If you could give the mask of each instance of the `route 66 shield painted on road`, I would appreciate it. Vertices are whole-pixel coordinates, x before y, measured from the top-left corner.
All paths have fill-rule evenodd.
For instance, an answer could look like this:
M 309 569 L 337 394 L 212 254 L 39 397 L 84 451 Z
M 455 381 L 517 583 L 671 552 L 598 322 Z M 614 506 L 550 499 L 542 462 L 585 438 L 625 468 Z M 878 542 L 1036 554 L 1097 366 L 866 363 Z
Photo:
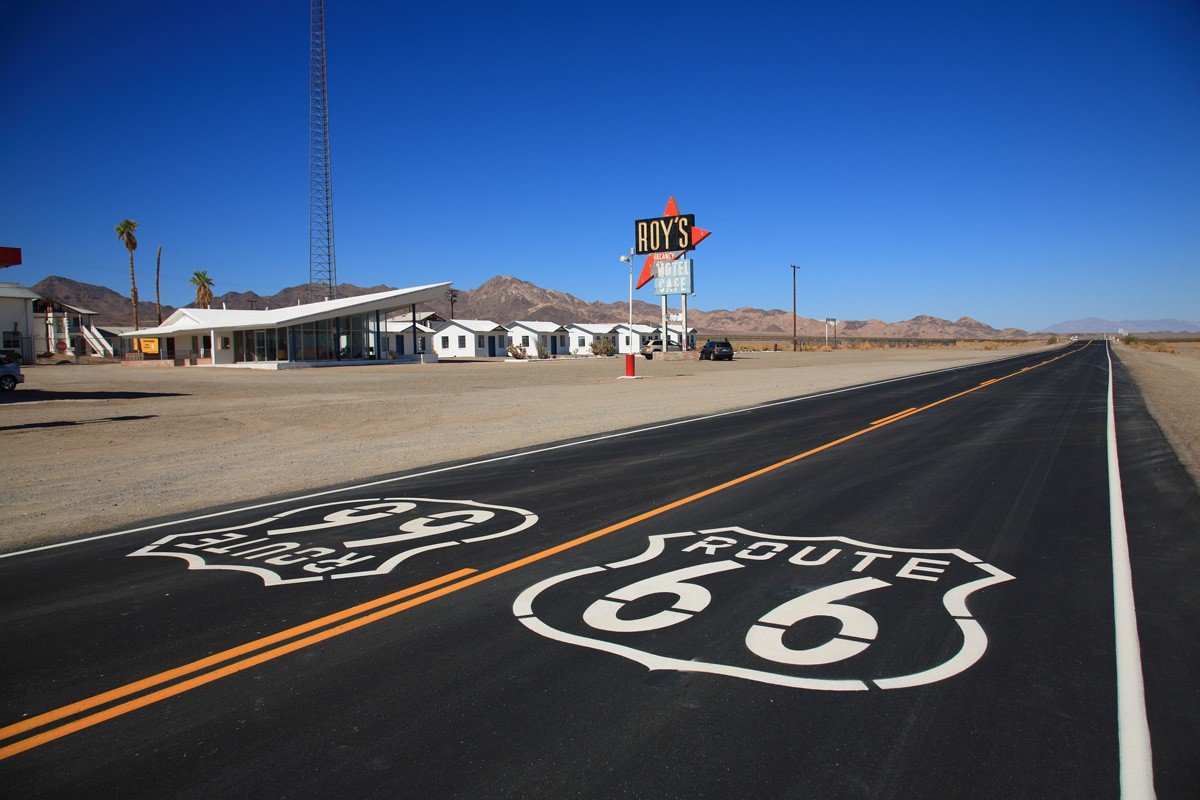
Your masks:
M 928 684 L 959 674 L 977 662 L 987 649 L 987 634 L 966 606 L 970 594 L 1014 577 L 959 549 L 913 549 L 875 545 L 843 537 L 797 537 L 772 535 L 731 527 L 651 536 L 646 551 L 628 560 L 577 570 L 549 578 L 525 590 L 514 603 L 514 613 L 527 628 L 550 639 L 623 656 L 649 668 L 702 672 L 797 688 L 838 691 L 905 688 Z
M 504 537 L 524 530 L 537 523 L 539 517 L 527 510 L 472 501 L 406 497 L 381 497 L 327 502 L 290 509 L 249 523 L 168 535 L 128 555 L 133 556 L 166 556 L 186 560 L 189 569 L 240 571 L 257 575 L 268 586 L 387 574 L 408 559 L 430 551 Z

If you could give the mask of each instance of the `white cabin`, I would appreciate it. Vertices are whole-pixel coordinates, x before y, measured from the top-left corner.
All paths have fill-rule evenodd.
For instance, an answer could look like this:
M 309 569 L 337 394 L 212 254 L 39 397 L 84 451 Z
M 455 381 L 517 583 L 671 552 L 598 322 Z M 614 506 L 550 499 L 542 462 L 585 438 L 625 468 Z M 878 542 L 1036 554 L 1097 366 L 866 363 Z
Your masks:
M 568 333 L 564 327 L 552 322 L 536 321 L 514 321 L 505 325 L 513 345 L 526 348 L 527 356 L 537 357 L 539 343 L 550 356 L 569 354 Z
M 462 358 L 507 357 L 507 347 L 510 342 L 508 332 L 504 327 L 490 320 L 466 319 L 457 319 L 438 324 L 432 334 L 434 349 L 439 359 L 446 358 Z
M 611 341 L 616 352 L 618 334 L 616 330 L 618 326 L 614 323 L 571 323 L 564 326 L 568 334 L 569 352 L 575 355 L 592 355 L 592 345 L 598 338 L 606 338 Z

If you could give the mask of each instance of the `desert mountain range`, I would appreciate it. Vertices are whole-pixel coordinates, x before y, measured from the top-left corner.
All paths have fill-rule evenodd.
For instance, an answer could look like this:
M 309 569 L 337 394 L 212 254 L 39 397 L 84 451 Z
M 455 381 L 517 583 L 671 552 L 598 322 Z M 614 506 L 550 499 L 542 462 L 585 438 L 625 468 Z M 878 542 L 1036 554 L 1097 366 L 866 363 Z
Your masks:
M 459 291 L 454 310 L 454 317 L 491 319 L 502 324 L 517 319 L 553 321 L 562 324 L 573 322 L 620 322 L 628 318 L 628 302 L 590 302 L 561 291 L 546 289 L 512 276 L 495 276 L 474 289 Z M 1014 328 L 997 329 L 966 316 L 954 321 L 921 314 L 909 320 L 888 323 L 878 319 L 838 321 L 839 336 L 875 338 L 985 339 L 1025 337 L 1027 332 Z M 96 311 L 98 324 L 127 326 L 133 324 L 129 298 L 108 288 L 57 276 L 49 276 L 32 287 L 36 292 L 66 303 Z M 747 308 L 706 311 L 689 308 L 689 324 L 704 333 L 791 335 L 793 317 L 788 310 Z M 308 287 L 302 284 L 265 297 L 252 292 L 229 292 L 214 297 L 213 308 L 240 309 L 278 307 L 307 301 Z M 660 314 L 658 305 L 634 300 L 634 321 L 656 325 Z M 798 323 L 799 335 L 810 338 L 824 335 L 824 322 L 800 316 Z M 351 284 L 339 284 L 338 296 L 349 297 L 396 288 L 384 285 L 361 287 Z M 154 302 L 139 302 L 139 321 L 142 326 L 154 325 L 158 319 Z M 449 302 L 442 300 L 421 307 L 449 318 Z M 163 305 L 164 319 L 176 308 Z
M 1200 322 L 1174 319 L 1125 320 L 1115 321 L 1102 318 L 1088 317 L 1083 319 L 1060 322 L 1040 329 L 1039 330 L 1051 333 L 1111 333 L 1122 330 L 1132 333 L 1200 333 Z

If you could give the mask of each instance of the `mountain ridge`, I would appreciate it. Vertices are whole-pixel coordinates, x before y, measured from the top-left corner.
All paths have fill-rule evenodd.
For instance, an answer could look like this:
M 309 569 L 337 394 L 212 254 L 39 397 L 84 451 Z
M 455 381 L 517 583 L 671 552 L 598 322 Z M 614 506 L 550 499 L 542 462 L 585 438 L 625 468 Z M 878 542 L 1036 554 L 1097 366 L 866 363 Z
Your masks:
M 1095 317 L 1087 317 L 1082 319 L 1065 321 L 1038 329 L 1039 332 L 1056 333 L 1112 333 L 1120 329 L 1133 333 L 1200 333 L 1200 321 L 1192 321 L 1173 319 L 1126 320 L 1114 321 L 1108 319 Z
M 563 325 L 572 322 L 618 323 L 628 320 L 628 302 L 588 301 L 562 291 L 550 289 L 507 275 L 496 275 L 474 289 L 459 289 L 453 317 L 490 319 L 503 325 L 514 320 L 546 319 Z M 861 338 L 946 339 L 997 339 L 1026 337 L 1028 333 L 1016 328 L 997 329 L 965 315 L 954 321 L 928 315 L 919 315 L 909 320 L 889 322 L 874 318 L 863 320 L 838 320 L 836 335 Z M 688 325 L 704 332 L 737 335 L 791 335 L 792 314 L 782 309 L 739 308 L 711 310 L 689 309 Z M 108 288 L 51 275 L 32 287 L 34 291 L 63 302 L 97 311 L 97 324 L 131 325 L 130 299 Z M 294 305 L 307 300 L 309 287 L 303 283 L 266 296 L 257 293 L 232 291 L 214 296 L 212 307 L 233 309 L 268 308 Z M 634 300 L 634 322 L 657 325 L 661 311 L 657 304 Z M 797 335 L 809 338 L 825 336 L 824 320 L 801 317 L 797 319 Z M 347 283 L 338 285 L 339 297 L 350 297 L 397 288 L 384 285 L 362 287 Z M 154 302 L 139 302 L 139 320 L 143 326 L 157 322 Z M 448 318 L 451 314 L 448 300 L 442 299 L 420 306 Z M 163 305 L 164 319 L 177 309 Z

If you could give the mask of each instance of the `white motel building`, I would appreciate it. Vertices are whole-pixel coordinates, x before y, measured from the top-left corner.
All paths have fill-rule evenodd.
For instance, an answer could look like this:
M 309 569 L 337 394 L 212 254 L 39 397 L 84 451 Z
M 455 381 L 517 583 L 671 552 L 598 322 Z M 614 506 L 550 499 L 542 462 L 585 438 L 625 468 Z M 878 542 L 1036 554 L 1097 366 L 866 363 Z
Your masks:
M 412 320 L 417 305 L 440 298 L 451 284 L 446 282 L 273 309 L 239 310 L 182 308 L 175 311 L 159 326 L 122 333 L 124 338 L 136 340 L 148 363 L 262 367 L 270 368 L 420 359 L 419 336 L 429 336 L 410 324 L 408 332 L 412 339 L 401 351 L 395 337 L 404 331 L 388 328 L 388 317 L 404 309 Z

